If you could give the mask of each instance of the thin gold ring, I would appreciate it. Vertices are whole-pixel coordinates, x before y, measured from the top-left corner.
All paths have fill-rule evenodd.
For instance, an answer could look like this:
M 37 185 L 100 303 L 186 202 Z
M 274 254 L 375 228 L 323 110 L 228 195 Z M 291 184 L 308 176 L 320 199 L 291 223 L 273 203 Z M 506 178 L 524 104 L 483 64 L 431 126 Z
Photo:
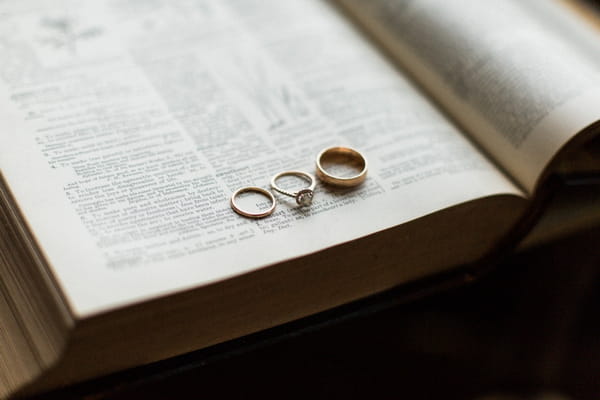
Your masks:
M 318 155 L 316 161 L 317 175 L 322 181 L 336 186 L 349 187 L 353 187 L 361 184 L 366 178 L 368 168 L 366 158 L 357 150 L 347 147 L 338 146 L 324 149 Z M 344 157 L 352 162 L 357 162 L 361 171 L 357 174 L 350 177 L 338 176 L 326 171 L 322 163 L 328 159 Z
M 272 214 L 275 209 L 276 205 L 276 200 L 273 194 L 269 191 L 265 189 L 258 187 L 251 186 L 249 187 L 244 187 L 237 190 L 233 193 L 230 200 L 230 204 L 233 210 L 237 213 L 243 216 L 250 218 L 262 218 Z M 262 212 L 255 213 L 243 210 L 236 202 L 236 197 L 240 194 L 247 192 L 256 192 L 262 194 L 268 198 L 269 198 L 272 204 L 268 209 Z
M 301 171 L 285 171 L 277 174 L 273 176 L 270 183 L 272 188 L 276 191 L 285 195 L 295 198 L 298 205 L 303 206 L 307 206 L 311 205 L 314 197 L 314 190 L 316 186 L 316 182 L 315 178 L 311 174 Z M 289 175 L 297 176 L 306 179 L 309 183 L 308 187 L 295 192 L 289 191 L 281 188 L 277 185 L 276 181 L 280 178 Z

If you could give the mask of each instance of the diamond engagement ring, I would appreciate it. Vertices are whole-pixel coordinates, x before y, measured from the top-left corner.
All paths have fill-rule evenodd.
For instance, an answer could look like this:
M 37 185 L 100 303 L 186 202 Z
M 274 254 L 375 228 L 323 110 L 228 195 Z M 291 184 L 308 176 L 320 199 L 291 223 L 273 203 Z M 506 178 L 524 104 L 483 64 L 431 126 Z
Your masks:
M 324 149 L 318 155 L 316 161 L 317 175 L 322 181 L 336 186 L 347 187 L 351 187 L 359 185 L 366 179 L 367 169 L 367 159 L 358 151 L 352 148 L 339 146 Z M 356 172 L 348 176 L 343 176 L 333 171 L 332 167 L 347 167 Z
M 295 198 L 298 205 L 303 206 L 307 206 L 311 205 L 314 195 L 314 190 L 316 185 L 316 181 L 314 177 L 310 174 L 302 171 L 285 171 L 275 175 L 271 180 L 271 187 L 276 191 L 285 195 Z M 283 189 L 277 185 L 276 181 L 283 176 L 296 176 L 304 179 L 309 182 L 309 186 L 305 188 L 298 191 L 290 191 Z

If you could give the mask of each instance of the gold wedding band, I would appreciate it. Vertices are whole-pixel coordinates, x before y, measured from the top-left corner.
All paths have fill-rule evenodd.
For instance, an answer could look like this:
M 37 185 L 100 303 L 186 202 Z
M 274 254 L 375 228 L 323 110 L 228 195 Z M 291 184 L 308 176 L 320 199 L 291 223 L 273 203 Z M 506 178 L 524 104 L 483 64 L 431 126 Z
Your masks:
M 351 187 L 359 185 L 366 179 L 367 171 L 367 160 L 360 152 L 354 149 L 340 146 L 327 148 L 319 153 L 316 160 L 317 175 L 322 181 L 336 186 Z M 350 176 L 339 176 L 327 171 L 324 166 L 328 161 L 340 164 L 355 164 L 360 171 L 358 174 Z
M 244 187 L 237 190 L 233 193 L 230 200 L 230 204 L 233 210 L 237 213 L 243 216 L 250 218 L 262 218 L 272 214 L 275 209 L 276 205 L 276 200 L 273 194 L 269 191 L 265 189 L 258 187 L 251 186 L 249 187 Z M 272 203 L 270 207 L 265 211 L 256 213 L 243 210 L 236 202 L 236 197 L 240 194 L 246 192 L 254 192 L 259 193 L 267 197 Z

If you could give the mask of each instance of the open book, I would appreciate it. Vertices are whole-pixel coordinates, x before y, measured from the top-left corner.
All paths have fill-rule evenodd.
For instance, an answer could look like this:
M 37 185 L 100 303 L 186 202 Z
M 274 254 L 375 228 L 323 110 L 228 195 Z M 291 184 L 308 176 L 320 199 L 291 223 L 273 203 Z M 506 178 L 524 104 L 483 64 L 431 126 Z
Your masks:
M 0 398 L 15 392 L 31 393 L 188 352 L 292 320 L 484 258 L 505 241 L 535 207 L 551 173 L 596 173 L 600 168 L 596 133 L 600 119 L 600 69 L 594 33 L 574 24 L 561 4 L 548 1 L 519 1 L 299 0 L 274 1 L 234 0 L 119 2 L 106 0 L 53 2 L 10 0 L 0 4 Z M 260 220 L 247 219 L 231 211 L 228 196 L 242 185 L 267 187 L 271 176 L 286 169 L 314 172 L 315 155 L 325 147 L 343 144 L 361 150 L 370 162 L 368 179 L 359 187 L 341 190 L 319 183 L 311 207 L 298 207 L 281 196 L 275 214 Z

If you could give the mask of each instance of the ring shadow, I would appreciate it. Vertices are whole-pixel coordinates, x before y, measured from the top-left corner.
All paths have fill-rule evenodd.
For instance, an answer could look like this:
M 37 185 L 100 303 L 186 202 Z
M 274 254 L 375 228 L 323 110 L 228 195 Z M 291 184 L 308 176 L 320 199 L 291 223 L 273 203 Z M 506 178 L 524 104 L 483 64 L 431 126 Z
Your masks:
M 359 190 L 363 185 L 363 184 L 353 187 L 341 187 L 321 182 L 317 184 L 315 191 L 315 198 L 321 191 L 336 197 L 340 197 Z M 292 197 L 274 191 L 274 195 L 278 203 L 286 206 L 294 212 L 299 213 L 306 217 L 311 214 L 311 206 L 299 206 Z

